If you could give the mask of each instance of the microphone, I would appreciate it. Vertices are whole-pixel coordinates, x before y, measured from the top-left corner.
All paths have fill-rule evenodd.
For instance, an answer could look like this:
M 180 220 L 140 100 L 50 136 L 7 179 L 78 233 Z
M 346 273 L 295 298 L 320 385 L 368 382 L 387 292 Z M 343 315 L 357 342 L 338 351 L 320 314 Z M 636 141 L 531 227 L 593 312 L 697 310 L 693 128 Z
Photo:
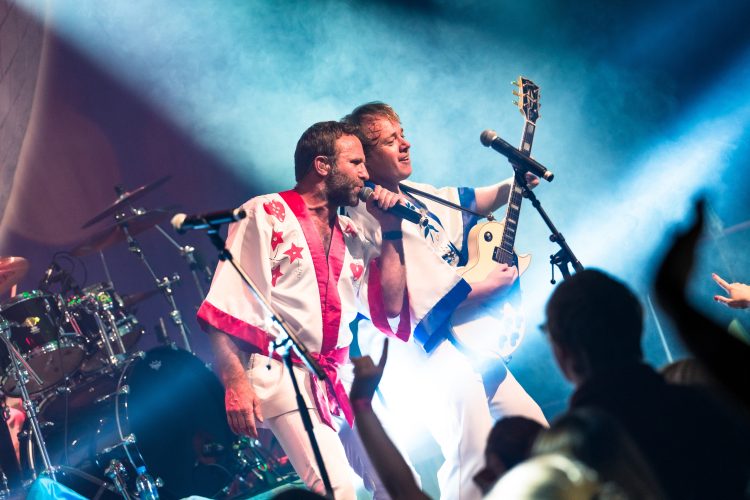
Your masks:
M 246 212 L 241 208 L 235 209 L 231 209 L 192 215 L 181 214 L 177 214 L 172 218 L 171 223 L 174 230 L 179 234 L 184 234 L 189 230 L 194 230 L 205 229 L 210 227 L 233 222 L 246 218 Z
M 537 162 L 524 154 L 499 137 L 495 131 L 490 130 L 486 130 L 480 135 L 480 140 L 483 145 L 491 148 L 507 157 L 512 164 L 541 178 L 549 182 L 553 180 L 554 174 Z
M 61 268 L 60 268 L 58 264 L 53 260 L 40 281 L 38 285 L 38 289 L 46 293 L 49 292 L 50 285 L 52 282 L 52 276 L 53 272 L 59 272 Z
M 397 204 L 392 207 L 384 211 L 391 214 L 408 221 L 424 227 L 427 223 L 426 217 L 423 222 L 422 214 L 400 204 Z M 375 185 L 370 183 L 365 183 L 366 185 L 362 188 L 358 194 L 359 199 L 365 203 L 367 199 L 373 191 L 372 187 L 369 187 Z

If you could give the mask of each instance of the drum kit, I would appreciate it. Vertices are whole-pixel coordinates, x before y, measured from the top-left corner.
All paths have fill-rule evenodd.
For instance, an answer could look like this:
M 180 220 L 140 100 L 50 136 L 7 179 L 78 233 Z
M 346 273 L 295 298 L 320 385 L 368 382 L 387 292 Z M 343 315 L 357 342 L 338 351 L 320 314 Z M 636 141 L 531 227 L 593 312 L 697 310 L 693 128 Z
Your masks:
M 20 399 L 27 417 L 19 437 L 21 469 L 27 480 L 43 474 L 62 482 L 89 498 L 98 500 L 103 497 L 132 499 L 143 482 L 148 480 L 161 497 L 171 500 L 196 495 L 219 499 L 260 487 L 267 490 L 282 481 L 279 462 L 254 439 L 238 439 L 229 429 L 224 408 L 224 388 L 208 366 L 192 353 L 188 338 L 189 332 L 174 301 L 172 288 L 180 276 L 158 279 L 134 237 L 152 227 L 161 232 L 188 262 L 202 299 L 204 294 L 197 272 L 204 270 L 210 280 L 210 272 L 192 247 L 179 245 L 157 225 L 173 216 L 179 207 L 173 206 L 150 211 L 134 207 L 133 202 L 167 182 L 167 177 L 128 193 L 117 186 L 118 199 L 83 226 L 85 228 L 114 216 L 115 222 L 66 253 L 74 258 L 99 252 L 109 281 L 80 288 L 69 272 L 53 261 L 37 290 L 20 293 L 0 304 L 0 390 L 8 397 Z M 142 353 L 135 346 L 145 331 L 132 312 L 132 306 L 159 292 L 165 297 L 170 308 L 170 318 L 181 333 L 184 349 L 179 348 L 162 333 L 160 340 L 164 345 Z M 121 296 L 112 285 L 102 250 L 125 241 L 155 282 L 156 290 Z M 21 257 L 0 258 L 0 295 L 10 291 L 29 271 L 29 263 Z M 60 283 L 63 291 L 54 294 L 49 291 L 51 283 Z

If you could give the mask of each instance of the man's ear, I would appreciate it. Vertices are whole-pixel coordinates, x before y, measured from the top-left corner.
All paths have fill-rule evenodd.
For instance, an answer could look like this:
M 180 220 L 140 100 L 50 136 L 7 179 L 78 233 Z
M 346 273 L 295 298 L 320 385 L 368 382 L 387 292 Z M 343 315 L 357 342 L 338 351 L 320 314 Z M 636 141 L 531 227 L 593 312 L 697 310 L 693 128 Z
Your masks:
M 331 168 L 330 162 L 328 157 L 324 156 L 318 156 L 314 159 L 313 166 L 313 170 L 315 170 L 320 177 L 326 177 L 330 174 Z

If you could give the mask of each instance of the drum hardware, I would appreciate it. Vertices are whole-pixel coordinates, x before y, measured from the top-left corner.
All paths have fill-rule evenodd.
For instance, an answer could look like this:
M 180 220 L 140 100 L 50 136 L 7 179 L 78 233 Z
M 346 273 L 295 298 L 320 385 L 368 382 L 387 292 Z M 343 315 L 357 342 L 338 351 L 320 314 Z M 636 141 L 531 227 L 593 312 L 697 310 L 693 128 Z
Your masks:
M 123 496 L 127 500 L 132 500 L 127 491 L 127 472 L 124 466 L 116 459 L 112 459 L 109 466 L 105 471 L 105 474 L 112 479 L 117 489 Z
M 3 485 L 3 489 L 0 493 L 0 498 L 8 498 L 10 495 L 10 491 L 9 489 L 7 476 L 5 474 L 1 469 L 0 471 Z
M 118 447 L 122 446 L 124 447 L 130 444 L 135 444 L 137 441 L 135 434 L 130 434 L 121 442 L 109 447 L 104 448 L 101 453 L 106 454 L 110 453 Z M 127 395 L 127 392 L 122 393 Z M 99 402 L 101 401 L 96 401 Z
M 120 394 L 129 394 L 129 387 L 128 385 L 124 385 L 117 391 L 113 393 L 102 396 L 98 398 L 93 403 L 98 404 L 108 400 L 109 398 L 118 396 Z M 133 438 L 135 438 L 134 435 Z
M 19 352 L 15 348 L 10 339 L 11 332 L 10 327 L 10 323 L 2 317 L 0 317 L 0 338 L 5 344 L 9 353 L 12 363 L 13 374 L 17 382 L 17 387 L 20 388 L 22 404 L 28 418 L 31 423 L 33 432 L 43 460 L 46 472 L 47 470 L 51 478 L 55 481 L 55 475 L 51 468 L 52 466 L 37 417 L 37 410 L 34 404 L 31 400 L 26 385 L 29 375 L 35 379 L 38 385 L 42 386 L 42 380 L 26 362 Z
M 9 321 L 10 341 L 34 370 L 41 380 L 41 385 L 34 379 L 28 380 L 26 389 L 31 395 L 54 387 L 80 366 L 85 353 L 84 338 L 74 331 L 73 325 L 66 320 L 64 301 L 58 296 L 54 296 L 36 290 L 20 294 L 0 304 L 0 314 Z M 8 355 L 0 356 L 0 375 L 2 375 L 2 391 L 13 397 L 19 397 L 19 389 L 14 382 L 12 362 L 13 356 Z M 6 348 L 0 343 L 0 353 L 5 354 Z
M 121 485 L 135 499 L 137 468 L 147 466 L 159 487 L 165 486 L 159 493 L 162 500 L 176 500 L 192 495 L 210 497 L 229 483 L 232 478 L 218 472 L 218 468 L 232 468 L 229 456 L 207 457 L 202 454 L 203 445 L 217 443 L 229 450 L 233 439 L 225 417 L 223 388 L 218 380 L 197 357 L 181 349 L 158 347 L 145 354 L 145 359 L 139 358 L 125 363 L 118 371 L 85 379 L 70 388 L 70 394 L 47 393 L 40 403 L 40 418 L 61 423 L 43 430 L 53 463 L 66 463 L 66 451 L 69 465 L 108 482 L 110 477 L 104 473 L 114 458 L 123 466 L 127 474 L 120 475 Z M 23 464 L 41 464 L 40 455 L 33 456 L 27 439 L 21 448 Z M 87 498 L 93 498 L 97 488 L 77 479 L 77 491 Z M 61 422 L 65 413 L 69 413 L 67 429 Z M 109 491 L 100 500 L 116 500 Z
M 188 338 L 189 330 L 182 319 L 173 296 L 172 285 L 180 282 L 179 274 L 175 273 L 171 279 L 167 277 L 159 279 L 149 264 L 142 249 L 131 233 L 129 227 L 129 221 L 141 217 L 147 216 L 153 212 L 147 212 L 133 217 L 129 219 L 125 218 L 125 213 L 120 213 L 116 214 L 119 227 L 127 240 L 129 245 L 128 249 L 136 255 L 153 279 L 158 289 L 160 289 L 169 304 L 171 308 L 170 316 L 173 322 L 180 330 L 185 348 L 189 352 L 193 353 Z
M 64 466 L 53 466 L 52 469 L 55 473 L 64 475 L 68 474 L 77 476 L 100 487 L 99 492 L 92 497 L 97 500 L 101 495 L 104 489 L 111 491 L 113 493 L 118 493 L 117 488 L 113 485 L 96 477 L 95 477 L 80 470 Z

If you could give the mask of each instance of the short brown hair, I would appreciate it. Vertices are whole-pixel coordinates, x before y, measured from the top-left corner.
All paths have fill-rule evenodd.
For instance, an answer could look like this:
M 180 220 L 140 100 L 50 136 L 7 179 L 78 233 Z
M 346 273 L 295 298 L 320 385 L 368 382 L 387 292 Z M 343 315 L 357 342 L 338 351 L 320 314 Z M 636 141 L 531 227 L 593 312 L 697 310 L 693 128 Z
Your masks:
M 374 141 L 369 139 L 365 126 L 377 119 L 386 119 L 392 122 L 401 124 L 400 118 L 391 106 L 381 102 L 377 101 L 361 105 L 356 108 L 349 114 L 342 118 L 341 122 L 350 124 L 356 126 L 360 131 L 359 137 L 364 149 L 366 156 L 369 155 L 375 145 L 377 138 Z
M 359 128 L 351 124 L 333 121 L 317 122 L 307 129 L 300 138 L 297 144 L 294 156 L 295 164 L 295 176 L 297 183 L 308 173 L 316 157 L 321 156 L 328 157 L 332 165 L 336 162 L 339 153 L 336 142 L 344 135 L 350 135 L 360 138 Z

